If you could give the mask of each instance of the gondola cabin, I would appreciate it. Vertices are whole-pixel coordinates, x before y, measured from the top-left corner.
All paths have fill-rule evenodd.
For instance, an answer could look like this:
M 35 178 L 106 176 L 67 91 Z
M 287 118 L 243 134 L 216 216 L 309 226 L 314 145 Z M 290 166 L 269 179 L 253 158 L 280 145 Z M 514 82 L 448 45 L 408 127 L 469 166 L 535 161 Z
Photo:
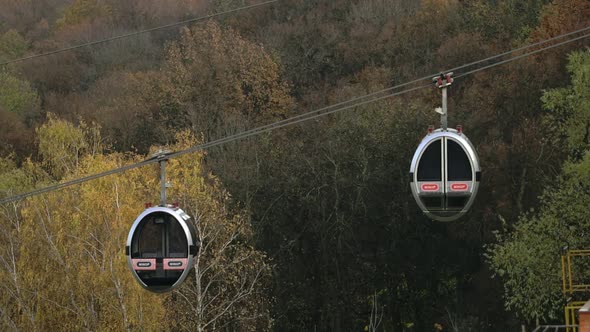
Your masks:
M 143 288 L 155 292 L 164 292 L 169 291 L 180 285 L 188 275 L 194 263 L 194 257 L 199 249 L 199 245 L 194 227 L 191 222 L 190 217 L 182 210 L 178 208 L 159 206 L 146 209 L 135 221 L 129 233 L 126 245 L 127 261 L 133 275 Z
M 422 140 L 415 153 L 410 167 L 411 189 L 414 197 L 421 210 L 432 219 L 440 221 L 452 221 L 458 219 L 467 212 L 473 203 L 478 189 L 481 173 L 479 161 L 474 147 L 458 126 L 458 129 L 436 130 L 429 129 L 429 134 Z

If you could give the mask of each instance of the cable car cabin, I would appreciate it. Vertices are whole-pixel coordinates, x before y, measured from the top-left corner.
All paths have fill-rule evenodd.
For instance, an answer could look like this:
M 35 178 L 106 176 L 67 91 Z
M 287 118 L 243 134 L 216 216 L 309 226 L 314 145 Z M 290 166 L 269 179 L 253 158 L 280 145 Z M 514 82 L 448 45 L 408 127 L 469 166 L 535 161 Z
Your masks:
M 180 285 L 187 276 L 193 265 L 193 259 L 197 252 L 199 246 L 194 227 L 190 221 L 190 217 L 185 212 L 178 208 L 158 206 L 147 209 L 136 219 L 129 233 L 126 246 L 126 252 L 128 264 L 134 276 L 141 285 L 148 290 L 155 292 L 164 292 L 169 291 Z
M 479 161 L 474 147 L 467 137 L 459 130 L 451 129 L 444 130 L 438 129 L 428 134 L 422 141 L 413 156 L 410 170 L 411 182 L 410 186 L 417 203 L 424 213 L 432 219 L 440 221 L 452 221 L 457 219 L 467 212 L 473 203 L 478 189 L 481 173 Z

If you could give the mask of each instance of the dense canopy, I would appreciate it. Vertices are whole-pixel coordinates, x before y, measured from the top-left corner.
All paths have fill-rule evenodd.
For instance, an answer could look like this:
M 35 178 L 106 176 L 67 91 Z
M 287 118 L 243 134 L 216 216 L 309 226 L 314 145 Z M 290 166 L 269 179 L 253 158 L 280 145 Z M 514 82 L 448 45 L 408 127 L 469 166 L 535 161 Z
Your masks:
M 559 249 L 565 245 L 577 249 L 590 248 L 587 238 L 590 177 L 590 54 L 588 38 L 455 80 L 449 95 L 449 126 L 461 124 L 478 151 L 483 177 L 472 211 L 456 222 L 444 224 L 431 221 L 420 212 L 410 192 L 408 171 L 412 155 L 430 124 L 437 124 L 440 94 L 434 87 L 370 103 L 312 121 L 255 136 L 170 160 L 167 177 L 171 182 L 169 198 L 194 218 L 203 244 L 195 269 L 181 288 L 164 296 L 144 292 L 127 270 L 123 248 L 128 229 L 147 202 L 157 202 L 159 195 L 158 168 L 153 165 L 0 206 L 0 330 L 60 330 L 335 331 L 503 331 L 535 326 L 536 322 L 561 323 L 564 300 L 560 292 Z M 590 25 L 590 3 L 586 0 L 421 0 L 284 0 L 197 23 L 160 30 L 89 47 L 0 66 L 0 194 L 2 198 L 144 160 L 160 148 L 176 151 L 327 106 Z M 249 0 L 157 0 L 0 0 L 0 63 L 32 55 L 256 3 Z

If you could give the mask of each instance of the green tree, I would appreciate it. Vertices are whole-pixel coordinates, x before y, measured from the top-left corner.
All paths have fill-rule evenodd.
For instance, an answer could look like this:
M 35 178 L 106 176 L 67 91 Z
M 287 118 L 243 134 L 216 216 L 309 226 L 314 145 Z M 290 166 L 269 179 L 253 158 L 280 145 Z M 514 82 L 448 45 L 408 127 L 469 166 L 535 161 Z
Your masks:
M 529 34 L 537 25 L 539 18 L 539 14 L 542 10 L 544 5 L 552 1 L 546 0 L 529 0 L 525 1 L 511 0 L 490 1 L 480 0 L 469 0 L 464 2 L 464 6 L 460 10 L 463 18 L 462 22 L 468 31 L 476 32 L 482 35 L 487 39 L 506 40 L 523 40 L 528 38 Z
M 3 110 L 17 114 L 22 120 L 30 125 L 32 121 L 39 112 L 40 105 L 40 101 L 36 90 L 32 87 L 28 81 L 19 78 L 5 71 L 0 71 L 0 110 Z
M 565 139 L 571 154 L 576 160 L 583 158 L 585 153 L 590 149 L 590 93 L 587 88 L 587 83 L 590 82 L 590 49 L 583 52 L 575 52 L 569 56 L 568 70 L 571 74 L 571 86 L 566 88 L 556 89 L 550 90 L 545 93 L 542 99 L 545 107 L 549 112 L 548 125 L 552 127 L 559 138 Z
M 521 216 L 511 232 L 497 234 L 498 243 L 488 247 L 488 259 L 494 271 L 504 281 L 505 299 L 506 307 L 527 320 L 539 319 L 545 321 L 556 318 L 562 308 L 563 301 L 561 297 L 561 276 L 559 262 L 560 249 L 567 245 L 572 249 L 588 248 L 590 244 L 585 232 L 590 226 L 588 211 L 590 204 L 590 148 L 588 140 L 590 106 L 587 89 L 590 83 L 590 49 L 570 54 L 568 69 L 572 77 L 572 84 L 569 88 L 556 89 L 546 92 L 543 97 L 544 106 L 549 113 L 548 120 L 559 137 L 564 138 L 563 144 L 570 146 L 571 158 L 564 165 L 561 178 L 553 185 L 547 187 L 540 201 L 541 207 L 538 212 L 532 212 Z
M 29 46 L 27 41 L 14 29 L 10 29 L 2 35 L 0 37 L 0 62 L 2 62 L 15 59 L 24 55 L 27 50 Z

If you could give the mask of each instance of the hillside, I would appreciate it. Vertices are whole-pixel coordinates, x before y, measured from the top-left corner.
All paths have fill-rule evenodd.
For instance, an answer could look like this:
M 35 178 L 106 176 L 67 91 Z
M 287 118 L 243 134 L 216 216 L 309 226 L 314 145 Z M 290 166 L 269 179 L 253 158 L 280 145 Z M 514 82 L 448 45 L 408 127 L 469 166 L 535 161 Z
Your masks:
M 180 158 L 171 167 L 171 199 L 214 231 L 204 258 L 211 287 L 204 294 L 195 280 L 170 295 L 156 296 L 139 289 L 129 274 L 122 250 L 129 227 L 146 202 L 158 202 L 157 166 L 150 166 L 1 206 L 0 274 L 4 280 L 0 294 L 1 330 L 111 330 L 352 331 L 512 331 L 541 322 L 561 322 L 563 301 L 560 294 L 559 247 L 587 248 L 590 154 L 589 37 L 576 41 L 472 74 L 467 66 L 455 72 L 456 79 L 449 92 L 449 127 L 460 124 L 477 149 L 482 166 L 482 182 L 472 211 L 455 223 L 429 221 L 418 208 L 408 187 L 410 161 L 429 124 L 438 124 L 439 93 L 434 86 L 368 103 L 316 119 L 242 139 Z M 0 199 L 144 160 L 161 147 L 176 151 L 286 119 L 590 26 L 590 3 L 586 0 L 421 0 L 283 0 L 218 16 L 214 14 L 257 3 L 249 0 L 127 0 L 0 0 L 0 64 L 0 108 Z M 14 60 L 207 15 L 215 18 L 160 29 L 86 47 L 20 61 Z

